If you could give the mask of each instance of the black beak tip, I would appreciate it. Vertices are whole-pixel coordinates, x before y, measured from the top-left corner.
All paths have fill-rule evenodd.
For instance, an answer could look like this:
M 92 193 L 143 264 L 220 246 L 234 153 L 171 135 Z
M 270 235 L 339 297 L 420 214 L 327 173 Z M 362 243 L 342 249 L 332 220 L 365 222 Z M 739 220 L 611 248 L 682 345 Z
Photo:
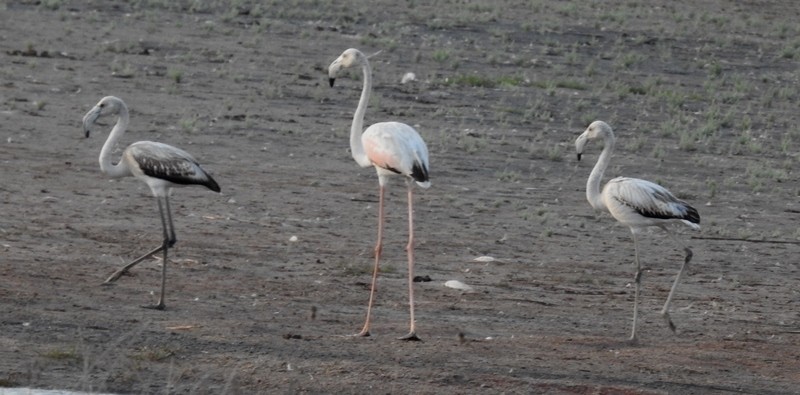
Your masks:
M 577 153 L 577 160 L 580 161 L 582 156 L 582 155 L 581 153 Z
M 334 85 L 335 78 L 329 78 L 329 81 L 330 87 L 333 87 Z
M 90 130 L 88 129 L 86 130 L 85 131 L 85 137 L 88 138 L 90 137 Z

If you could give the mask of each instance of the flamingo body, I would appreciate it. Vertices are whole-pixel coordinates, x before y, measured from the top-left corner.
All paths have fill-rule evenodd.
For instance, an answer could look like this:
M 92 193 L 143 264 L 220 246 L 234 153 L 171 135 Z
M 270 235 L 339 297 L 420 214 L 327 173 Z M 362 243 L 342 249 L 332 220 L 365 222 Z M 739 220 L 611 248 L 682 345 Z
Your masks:
M 169 202 L 169 198 L 172 188 L 193 185 L 204 186 L 216 192 L 220 192 L 220 187 L 216 182 L 198 163 L 188 152 L 160 142 L 142 141 L 133 143 L 124 150 L 118 163 L 112 163 L 111 154 L 119 139 L 127 129 L 129 121 L 129 112 L 125 103 L 117 97 L 107 96 L 100 100 L 82 119 L 86 137 L 90 137 L 90 128 L 98 118 L 108 115 L 118 115 L 117 121 L 101 150 L 99 159 L 101 171 L 113 178 L 133 176 L 146 183 L 157 200 L 161 218 L 164 238 L 162 244 L 117 271 L 106 280 L 106 284 L 116 281 L 121 275 L 146 258 L 161 251 L 163 255 L 160 298 L 156 305 L 144 307 L 164 309 L 165 284 L 168 249 L 172 247 L 177 240 L 175 234 Z
M 697 210 L 677 198 L 665 188 L 657 184 L 642 179 L 622 177 L 618 177 L 611 180 L 605 185 L 601 194 L 603 203 L 608 212 L 621 223 L 633 228 L 642 228 L 654 226 L 661 226 L 665 221 L 674 220 L 679 220 L 694 229 L 699 229 L 699 224 L 700 219 Z
M 147 141 L 140 141 L 132 144 L 123 152 L 122 159 L 133 175 L 149 185 L 154 195 L 160 197 L 171 188 L 193 185 L 202 185 L 215 192 L 220 192 L 220 187 L 216 182 L 199 164 L 190 154 L 183 150 L 163 143 Z
M 371 163 L 379 173 L 387 176 L 392 173 L 411 178 L 421 187 L 426 188 L 430 186 L 428 171 L 428 152 L 425 143 L 416 131 L 408 125 L 397 122 L 381 122 L 371 126 L 364 131 L 361 138 L 365 152 Z
M 698 211 L 687 203 L 677 198 L 665 188 L 649 181 L 635 178 L 620 177 L 610 180 L 601 190 L 600 185 L 603 174 L 610 162 L 616 139 L 610 126 L 602 121 L 595 121 L 576 139 L 576 151 L 580 160 L 588 140 L 603 139 L 604 148 L 587 181 L 586 197 L 591 206 L 597 210 L 607 211 L 620 223 L 630 228 L 634 242 L 636 271 L 635 278 L 635 295 L 632 331 L 630 339 L 636 341 L 636 330 L 638 311 L 638 302 L 642 271 L 639 259 L 639 249 L 637 234 L 643 229 L 649 227 L 660 227 L 672 238 L 667 225 L 673 222 L 683 223 L 695 230 L 699 230 L 700 217 Z M 669 307 L 683 273 L 693 255 L 692 250 L 684 246 L 686 255 L 661 312 L 671 330 L 676 331 L 669 314 Z

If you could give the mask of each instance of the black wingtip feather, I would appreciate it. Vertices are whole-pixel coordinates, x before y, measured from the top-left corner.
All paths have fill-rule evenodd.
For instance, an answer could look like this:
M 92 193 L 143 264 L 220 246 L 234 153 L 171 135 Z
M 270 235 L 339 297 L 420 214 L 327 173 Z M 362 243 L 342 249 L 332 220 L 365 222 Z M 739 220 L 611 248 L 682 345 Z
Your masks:
M 681 219 L 683 219 L 696 224 L 700 224 L 700 216 L 697 210 L 694 208 L 690 206 L 686 205 L 687 212 L 684 218 Z
M 632 207 L 635 211 L 641 215 L 649 218 L 664 219 L 676 219 L 685 220 L 696 224 L 700 224 L 700 217 L 698 211 L 694 208 L 684 203 L 683 206 L 686 211 L 683 215 L 678 215 L 673 211 L 656 211 L 646 210 L 640 207 Z M 621 201 L 622 203 L 627 205 L 626 203 Z
M 208 180 L 203 185 L 207 187 L 211 190 L 215 192 L 219 193 L 221 190 L 220 186 L 217 183 L 211 176 L 208 176 Z
M 429 181 L 428 170 L 425 166 L 420 163 L 416 162 L 412 168 L 411 176 L 415 181 L 420 182 L 425 182 Z

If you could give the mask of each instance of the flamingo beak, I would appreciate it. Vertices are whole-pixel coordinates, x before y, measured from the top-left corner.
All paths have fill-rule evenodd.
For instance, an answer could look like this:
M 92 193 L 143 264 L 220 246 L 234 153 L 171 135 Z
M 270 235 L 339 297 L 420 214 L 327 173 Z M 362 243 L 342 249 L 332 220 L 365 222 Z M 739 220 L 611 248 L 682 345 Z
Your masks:
M 577 160 L 580 161 L 586 144 L 588 140 L 588 138 L 586 132 L 584 132 L 576 139 L 575 144 L 577 156 Z
M 86 114 L 83 119 L 83 126 L 86 138 L 90 137 L 90 128 L 94 123 L 100 115 L 101 108 L 96 106 Z
M 329 65 L 328 70 L 329 81 L 330 87 L 334 87 L 334 82 L 339 72 L 342 68 L 342 61 L 341 56 L 335 60 Z

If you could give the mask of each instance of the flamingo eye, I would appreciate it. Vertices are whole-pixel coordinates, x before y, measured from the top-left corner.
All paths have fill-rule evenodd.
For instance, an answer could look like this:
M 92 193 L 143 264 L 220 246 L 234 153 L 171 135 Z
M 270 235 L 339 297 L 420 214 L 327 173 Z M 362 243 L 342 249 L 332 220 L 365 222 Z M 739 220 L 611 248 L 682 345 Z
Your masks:
M 100 103 L 98 106 L 101 108 L 103 108 L 105 105 L 105 103 Z

